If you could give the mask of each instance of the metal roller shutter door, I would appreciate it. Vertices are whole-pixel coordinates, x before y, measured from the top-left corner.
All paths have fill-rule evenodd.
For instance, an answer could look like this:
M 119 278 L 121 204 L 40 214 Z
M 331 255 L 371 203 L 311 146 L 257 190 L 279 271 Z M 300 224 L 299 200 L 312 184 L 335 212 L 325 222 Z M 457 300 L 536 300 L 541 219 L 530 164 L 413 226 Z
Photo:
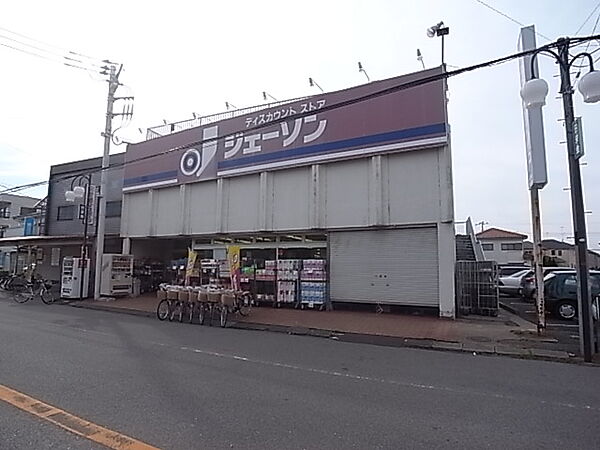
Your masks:
M 390 304 L 424 306 L 439 306 L 439 291 L 437 229 L 433 227 L 370 231 L 330 232 L 330 296 L 333 301 L 361 302 L 366 303 L 376 302 Z

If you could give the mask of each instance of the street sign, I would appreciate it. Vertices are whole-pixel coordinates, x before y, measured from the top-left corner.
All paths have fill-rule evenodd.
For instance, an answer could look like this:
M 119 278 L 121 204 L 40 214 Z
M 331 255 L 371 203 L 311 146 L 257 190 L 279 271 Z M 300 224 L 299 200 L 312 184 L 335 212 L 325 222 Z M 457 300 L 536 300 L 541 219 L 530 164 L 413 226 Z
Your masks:
M 528 109 L 523 106 L 523 110 L 525 143 L 527 162 L 528 184 L 530 189 L 542 189 L 548 182 L 543 118 L 541 107 Z M 539 73 L 537 59 L 534 59 L 532 65 L 532 54 L 519 59 L 519 64 L 521 82 L 521 86 L 534 77 L 534 73 Z M 519 50 L 524 51 L 531 50 L 537 48 L 535 27 L 532 25 L 521 29 L 519 40 Z
M 585 152 L 584 150 L 583 137 L 582 124 L 581 117 L 576 117 L 573 124 L 573 129 L 575 145 L 574 154 L 575 159 L 579 159 L 583 156 Z

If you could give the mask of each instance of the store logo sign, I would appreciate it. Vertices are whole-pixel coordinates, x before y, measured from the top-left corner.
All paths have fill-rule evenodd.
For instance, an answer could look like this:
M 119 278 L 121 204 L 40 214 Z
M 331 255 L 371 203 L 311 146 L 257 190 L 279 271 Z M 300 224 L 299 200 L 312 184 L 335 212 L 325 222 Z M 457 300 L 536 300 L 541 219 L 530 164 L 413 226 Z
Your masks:
M 208 166 L 215 158 L 217 151 L 218 126 L 205 128 L 202 132 L 202 140 L 203 142 L 200 150 L 193 148 L 186 150 L 180 159 L 179 166 L 180 172 L 185 176 L 193 176 L 200 177 L 205 171 Z

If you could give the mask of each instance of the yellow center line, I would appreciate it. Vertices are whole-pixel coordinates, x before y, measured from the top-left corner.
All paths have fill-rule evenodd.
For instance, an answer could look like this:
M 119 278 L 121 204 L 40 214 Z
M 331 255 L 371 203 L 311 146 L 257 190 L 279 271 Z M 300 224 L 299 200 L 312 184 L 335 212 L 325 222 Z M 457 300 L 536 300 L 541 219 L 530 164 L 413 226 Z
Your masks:
M 150 445 L 125 435 L 85 420 L 58 408 L 40 401 L 32 397 L 0 384 L 0 400 L 29 413 L 41 419 L 52 423 L 70 432 L 115 450 L 145 450 L 156 449 L 158 448 Z

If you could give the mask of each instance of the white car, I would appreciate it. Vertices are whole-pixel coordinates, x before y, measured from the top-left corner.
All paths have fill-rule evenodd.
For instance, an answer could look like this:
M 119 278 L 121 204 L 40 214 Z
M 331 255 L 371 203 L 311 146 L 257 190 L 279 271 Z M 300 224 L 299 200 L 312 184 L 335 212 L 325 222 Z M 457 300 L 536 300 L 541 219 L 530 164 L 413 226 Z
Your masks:
M 523 277 L 531 273 L 531 269 L 524 269 L 508 276 L 503 276 L 499 278 L 498 286 L 500 293 L 508 295 L 518 295 L 521 287 L 521 282 Z

